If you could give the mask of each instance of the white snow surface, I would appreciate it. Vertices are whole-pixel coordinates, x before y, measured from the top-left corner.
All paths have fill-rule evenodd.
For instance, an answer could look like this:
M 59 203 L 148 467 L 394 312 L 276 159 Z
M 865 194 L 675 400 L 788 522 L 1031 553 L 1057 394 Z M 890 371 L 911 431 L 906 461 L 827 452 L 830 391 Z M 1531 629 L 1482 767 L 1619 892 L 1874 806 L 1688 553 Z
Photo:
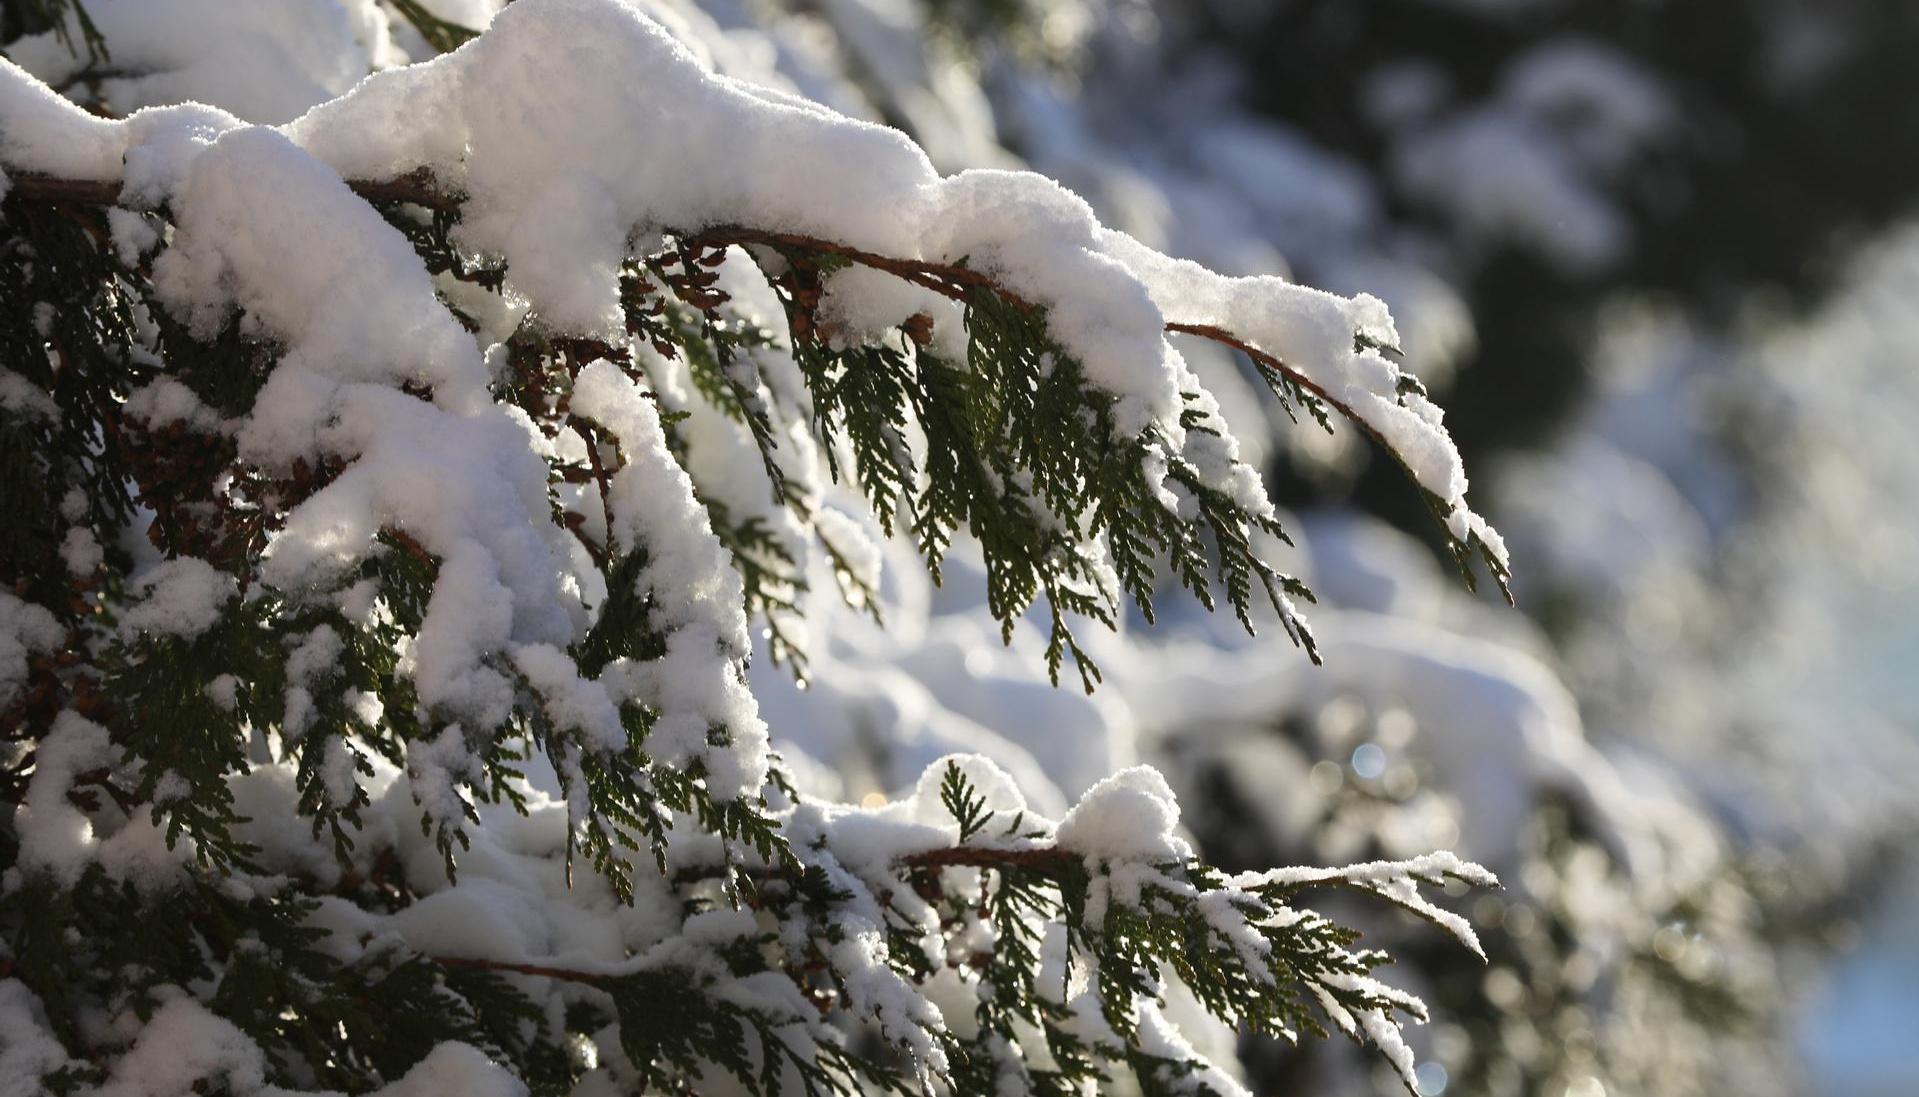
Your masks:
M 29 673 L 29 660 L 32 656 L 50 654 L 60 646 L 64 638 L 64 631 L 52 614 L 40 606 L 21 600 L 10 592 L 0 590 L 0 709 L 10 706 L 26 683 Z
M 563 644 L 583 622 L 578 554 L 544 516 L 544 477 L 526 424 L 488 399 L 479 350 L 453 320 L 405 240 L 341 183 L 429 169 L 442 189 L 466 195 L 460 242 L 507 260 L 513 285 L 547 326 L 586 335 L 618 331 L 617 265 L 648 232 L 736 224 L 816 235 L 901 257 L 971 264 L 1047 310 L 1052 331 L 1116 400 L 1115 430 L 1128 437 L 1153 424 L 1183 450 L 1179 389 L 1189 374 L 1162 334 L 1167 320 L 1222 325 L 1281 357 L 1365 421 L 1453 511 L 1456 535 L 1484 526 L 1462 507 L 1466 481 L 1434 410 L 1416 397 L 1396 400 L 1397 368 L 1354 340 L 1396 341 L 1386 310 L 1370 297 L 1348 301 L 1272 279 L 1226 279 L 1169 259 L 1099 225 L 1086 203 L 1043 176 L 984 169 L 942 178 L 905 136 L 712 71 L 637 7 L 611 0 L 521 0 L 467 47 L 426 63 L 378 72 L 275 133 L 203 106 L 153 108 L 116 123 L 88 117 L 12 65 L 0 70 L 0 160 L 10 169 L 124 180 L 129 204 L 169 205 L 178 229 L 155 265 L 160 295 L 204 337 L 238 310 L 247 329 L 283 341 L 289 348 L 240 433 L 242 456 L 269 469 L 326 456 L 351 462 L 346 474 L 296 511 L 271 551 L 267 580 L 289 590 L 326 583 L 366 555 L 381 528 L 404 529 L 446 562 L 417 654 L 423 700 L 493 726 L 502 716 L 507 683 L 479 660 L 510 643 Z M 1255 480 L 1234 465 L 1237 446 L 1205 436 L 1188 453 L 1199 469 L 1261 513 L 1268 508 Z M 871 309 L 848 320 L 862 327 L 906 318 Z M 409 383 L 430 391 L 432 406 L 393 390 Z M 924 311 L 924 302 L 905 294 L 892 311 Z M 732 622 L 721 638 L 742 654 Z
M 1455 531 L 1483 528 L 1464 506 L 1467 479 L 1431 405 L 1397 398 L 1398 366 L 1359 342 L 1395 346 L 1399 335 L 1379 300 L 1328 295 L 1275 277 L 1221 278 L 1100 224 L 1085 201 L 1040 175 L 985 169 L 945 176 L 904 136 L 724 73 L 752 68 L 711 41 L 690 50 L 645 5 L 608 0 L 517 0 L 474 44 L 434 61 L 388 71 L 376 5 L 346 2 L 344 24 L 312 0 L 233 23 L 279 48 L 277 87 L 261 72 L 211 69 L 172 31 L 151 41 L 156 73 L 105 89 L 122 109 L 194 96 L 217 105 L 145 108 L 121 123 L 91 117 L 0 60 L 0 168 L 124 182 L 128 208 L 166 207 L 177 226 L 155 269 L 166 298 L 204 336 L 234 318 L 287 351 L 248 418 L 224 424 L 162 379 L 128 407 L 147 421 L 235 431 L 244 458 L 274 470 L 322 460 L 345 465 L 336 481 L 297 509 L 267 555 L 270 585 L 358 602 L 337 590 L 386 529 L 405 533 L 440 560 L 440 579 L 406 663 L 426 704 L 464 720 L 409 746 L 408 780 L 379 762 L 362 851 L 397 848 L 420 902 L 389 920 L 329 899 L 317 919 L 344 956 L 383 933 L 442 954 L 613 966 L 686 929 L 672 893 L 643 879 L 635 908 L 620 908 L 592 876 L 569 889 L 559 868 L 569 809 L 537 773 L 529 818 L 489 808 L 451 886 L 418 815 L 457 816 L 451 778 L 473 764 L 467 729 L 497 724 L 513 696 L 501 653 L 561 725 L 602 750 L 624 743 L 615 704 L 638 697 L 662 713 L 647 749 L 670 762 L 701 756 L 722 796 L 756 793 L 766 772 L 767 726 L 742 666 L 752 648 L 738 583 L 696 499 L 758 463 L 752 448 L 695 414 L 684 470 L 668 448 L 657 408 L 676 409 L 669 366 L 635 354 L 659 400 L 611 361 L 581 369 L 571 409 L 608 431 L 624 457 L 600 543 L 647 546 L 644 584 L 671 628 L 666 659 L 584 680 L 560 653 L 591 623 L 605 584 L 577 544 L 551 523 L 544 456 L 579 439 L 548 440 L 486 392 L 497 351 L 461 329 L 405 240 L 341 180 L 386 179 L 421 167 L 467 202 L 459 243 L 510 264 L 508 308 L 562 333 L 618 335 L 617 265 L 659 233 L 727 224 L 818 235 L 901 258 L 968 263 L 1048 311 L 1054 333 L 1116 401 L 1121 434 L 1156 424 L 1180 452 L 1259 514 L 1271 510 L 1233 440 L 1178 429 L 1179 395 L 1194 373 L 1163 337 L 1167 322 L 1218 325 L 1280 359 L 1387 439 L 1421 484 L 1455 509 Z M 820 860 L 836 882 L 877 883 L 893 859 L 951 841 L 936 782 L 951 752 L 996 812 L 1018 816 L 1061 847 L 1120 867 L 1099 902 L 1122 902 L 1190 851 L 1166 777 L 1136 762 L 1135 726 L 1154 704 L 1047 690 L 1024 636 L 1010 652 L 955 613 L 935 613 L 916 562 L 871 539 L 869 525 L 829 507 L 821 535 L 856 547 L 855 570 L 889 602 L 888 652 L 846 614 L 827 617 L 810 692 L 759 654 L 751 676 L 807 787 L 911 793 L 877 808 L 807 805 L 789 829 L 822 838 Z M 104 731 L 74 717 L 51 738 L 28 798 L 33 864 L 66 875 L 122 840 L 111 874 L 149 879 L 192 853 L 156 854 L 151 831 L 130 825 L 102 840 L 64 795 L 73 774 L 108 751 Z M 177 1066 L 224 1074 L 236 1092 L 266 1094 L 257 1050 L 184 997 L 170 1004 L 113 1069 L 111 1093 L 164 1092 Z M 234 780 L 236 800 L 271 870 L 331 879 L 340 869 L 297 817 L 289 767 L 275 762 Z M 856 267 L 835 276 L 823 315 L 857 337 L 928 313 L 942 353 L 963 359 L 964 333 L 951 303 Z M 204 562 L 178 559 L 149 569 L 127 627 L 190 637 L 206 629 L 235 592 Z M 925 1003 L 889 981 L 869 920 L 829 959 L 851 978 L 856 1008 L 902 1028 Z M 474 1050 L 447 1044 L 381 1094 L 520 1092 Z M 0 592 L 0 705 L 24 682 L 27 657 L 61 643 L 53 618 Z M 1550 719 L 1488 733 L 1520 754 L 1591 763 Z M 32 1020 L 33 1003 L 0 981 L 0 1065 L 45 1050 L 11 1035 Z M 1485 701 L 1494 722 L 1531 711 L 1464 666 L 1430 672 Z M 121 36 L 195 4 L 98 1 Z M 296 683 L 324 673 L 332 655 L 322 637 L 288 654 Z M 1169 1054 L 1186 1042 L 1149 1008 L 1143 1038 Z M 346 65 L 308 64 L 303 48 L 341 53 L 343 26 L 358 51 Z M 118 210 L 116 244 L 140 252 L 156 243 Z M 1348 1019 L 1399 1053 L 1404 1047 L 1383 1017 Z M 775 360 L 755 383 L 784 396 L 798 382 Z M 428 5 L 479 26 L 492 3 Z M 0 389 L 7 407 L 51 408 L 44 393 Z M 1144 683 L 1159 653 L 1141 648 L 1128 675 Z M 883 768 L 836 766 L 884 744 Z M 277 120 L 352 87 L 277 130 L 246 123 Z M 1247 707 L 1283 705 L 1282 690 L 1260 688 Z M 1261 673 L 1207 679 L 1214 695 Z

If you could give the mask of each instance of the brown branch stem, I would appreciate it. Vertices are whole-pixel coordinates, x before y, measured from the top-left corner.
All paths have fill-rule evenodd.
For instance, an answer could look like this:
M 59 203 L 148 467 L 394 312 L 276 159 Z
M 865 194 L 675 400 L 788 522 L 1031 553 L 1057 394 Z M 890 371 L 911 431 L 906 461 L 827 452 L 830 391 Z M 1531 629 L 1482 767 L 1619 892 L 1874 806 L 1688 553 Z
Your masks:
M 1056 847 L 1012 849 L 998 849 L 960 846 L 931 850 L 906 856 L 898 862 L 906 868 L 935 868 L 958 867 L 999 868 L 1015 867 L 1032 868 L 1047 872 L 1058 872 L 1080 860 L 1079 855 Z
M 961 846 L 936 849 L 907 855 L 895 862 L 898 867 L 909 869 L 934 869 L 950 867 L 970 867 L 1004 869 L 1014 867 L 1030 868 L 1057 874 L 1079 860 L 1078 854 L 1054 847 L 1042 848 L 1000 849 Z M 450 957 L 429 954 L 428 958 L 445 967 L 530 975 L 595 986 L 618 975 L 610 972 L 598 973 L 531 963 L 471 957 Z M 683 869 L 672 875 L 674 884 L 684 885 L 715 877 L 729 870 L 733 866 L 708 866 Z
M 1348 404 L 1331 395 L 1326 389 L 1277 357 L 1217 326 L 1175 322 L 1167 322 L 1166 331 L 1191 335 L 1213 341 L 1240 351 L 1257 362 L 1285 376 L 1293 383 L 1334 409 L 1361 429 L 1388 452 L 1394 452 L 1384 437 Z
M 970 290 L 984 290 L 1029 313 L 1040 306 L 1003 286 L 984 273 L 963 265 L 893 257 L 817 236 L 737 225 L 720 225 L 693 232 L 668 231 L 689 245 L 698 247 L 759 246 L 833 256 L 892 275 L 955 300 L 964 300 Z M 118 203 L 121 184 L 116 180 L 72 180 L 34 173 L 10 175 L 9 197 L 53 203 L 110 205 Z M 392 179 L 346 181 L 351 190 L 369 201 L 402 201 L 445 212 L 457 211 L 465 195 L 441 185 L 423 168 Z M 1293 381 L 1357 423 L 1382 446 L 1386 441 L 1349 407 L 1281 359 L 1216 326 L 1169 321 L 1165 330 L 1198 336 L 1240 350 Z
M 524 974 L 589 985 L 597 985 L 608 976 L 570 969 L 473 957 L 454 957 L 429 955 L 430 959 L 444 967 Z

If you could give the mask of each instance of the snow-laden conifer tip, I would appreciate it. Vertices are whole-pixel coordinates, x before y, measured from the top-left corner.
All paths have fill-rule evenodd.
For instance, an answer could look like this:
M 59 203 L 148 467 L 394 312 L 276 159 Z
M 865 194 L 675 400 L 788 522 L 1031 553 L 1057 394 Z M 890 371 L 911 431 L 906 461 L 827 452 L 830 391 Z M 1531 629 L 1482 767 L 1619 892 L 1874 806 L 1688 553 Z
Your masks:
M 637 2 L 518 0 L 472 37 L 417 4 L 392 5 L 442 56 L 319 85 L 333 96 L 279 126 L 241 120 L 296 111 L 183 104 L 97 118 L 0 60 L 1 272 L 37 293 L 6 308 L 0 415 L 39 445 L 29 572 L 0 576 L 0 715 L 33 746 L 18 778 L 0 926 L 31 947 L 0 992 L 0 1028 L 33 1084 L 132 1096 L 221 1086 L 249 1097 L 297 1085 L 379 1094 L 676 1091 L 724 1077 L 759 1093 L 977 1092 L 1102 1085 L 1123 1068 L 1154 1089 L 1233 1086 L 1159 1005 L 1177 984 L 1218 1022 L 1288 1036 L 1326 1017 L 1402 1061 L 1397 1025 L 1425 1008 L 1370 975 L 1383 959 L 1290 897 L 1312 882 L 1361 887 L 1455 929 L 1416 886 L 1440 874 L 1485 882 L 1459 861 L 1232 880 L 1195 857 L 1167 779 L 1147 765 L 1088 781 L 1076 804 L 982 755 L 940 756 L 900 799 L 844 804 L 813 794 L 778 762 L 747 664 L 758 649 L 795 667 L 846 657 L 838 635 L 804 636 L 821 577 L 876 617 L 897 600 L 884 549 L 900 541 L 938 570 L 976 539 L 990 611 L 1006 634 L 1038 619 L 1051 678 L 1070 662 L 1090 692 L 1103 674 L 1078 630 L 1146 612 L 1175 583 L 1252 625 L 1267 606 L 1303 642 L 1302 586 L 1262 555 L 1284 537 L 1277 510 L 1173 336 L 1196 335 L 1245 350 L 1283 399 L 1347 415 L 1395 452 L 1441 511 L 1475 534 L 1456 454 L 1421 392 L 1386 355 L 1397 335 L 1378 301 L 1207 273 L 1103 227 L 1085 200 L 1030 171 L 940 172 L 905 135 L 716 72 Z M 387 6 L 361 5 L 353 42 L 383 40 Z M 95 0 L 111 27 L 141 26 L 138 5 Z M 874 713 L 926 702 L 876 683 Z M 39 300 L 48 270 L 74 299 Z

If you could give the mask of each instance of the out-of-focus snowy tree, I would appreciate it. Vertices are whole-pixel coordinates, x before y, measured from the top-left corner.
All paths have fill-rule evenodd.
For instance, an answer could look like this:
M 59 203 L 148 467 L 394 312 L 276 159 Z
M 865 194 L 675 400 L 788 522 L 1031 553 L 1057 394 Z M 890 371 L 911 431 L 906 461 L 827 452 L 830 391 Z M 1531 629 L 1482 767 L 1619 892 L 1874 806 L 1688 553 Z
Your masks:
M 1505 1093 L 1611 1085 L 1637 1092 L 1711 1092 L 1734 1062 L 1749 1092 L 1787 1092 L 1802 1083 L 1776 1034 L 1788 1002 L 1766 983 L 1771 967 L 1833 937 L 1872 892 L 1886 845 L 1910 824 L 1911 747 L 1877 704 L 1834 708 L 1805 687 L 1867 657 L 1808 663 L 1845 609 L 1894 581 L 1902 539 L 1874 504 L 1863 551 L 1831 551 L 1834 506 L 1897 495 L 1859 492 L 1858 419 L 1835 405 L 1854 392 L 1897 415 L 1897 380 L 1791 362 L 1808 336 L 1779 340 L 1833 292 L 1849 293 L 1848 249 L 1899 216 L 1919 174 L 1897 118 L 1874 106 L 1910 98 L 1914 14 L 1901 4 L 1296 2 L 1060 5 L 1049 55 L 1007 48 L 1004 28 L 962 47 L 923 36 L 917 57 L 980 75 L 998 144 L 1088 194 L 1108 219 L 1167 249 L 1234 270 L 1286 270 L 1316 285 L 1367 286 L 1392 301 L 1413 358 L 1450 388 L 1450 421 L 1470 451 L 1542 447 L 1499 465 L 1508 523 L 1541 564 L 1520 586 L 1543 632 L 1527 636 L 1403 575 L 1410 546 L 1351 518 L 1308 523 L 1321 593 L 1354 590 L 1349 609 L 1435 624 L 1405 646 L 1444 653 L 1472 634 L 1571 686 L 1574 703 L 1549 707 L 1575 735 L 1582 720 L 1620 782 L 1643 800 L 1610 813 L 1545 806 L 1544 830 L 1602 832 L 1654 814 L 1670 861 L 1623 855 L 1616 839 L 1586 845 L 1581 879 L 1606 881 L 1615 897 L 1576 915 L 1522 902 L 1514 925 L 1560 941 L 1521 971 L 1474 988 L 1496 1039 L 1440 1061 Z M 1194 781 L 1288 769 L 1265 750 L 1352 699 L 1445 726 L 1460 689 L 1340 683 L 1335 670 L 1270 694 L 1264 731 L 1224 754 L 1196 749 L 1186 728 L 1211 725 L 1203 698 L 1237 676 L 1149 694 L 1121 714 L 1146 757 L 1195 761 Z M 1270 449 L 1305 499 L 1342 493 L 1364 447 L 1274 422 Z M 1529 784 L 1453 771 L 1421 782 L 1460 800 L 1452 824 Z M 1294 774 L 1342 772 L 1351 781 L 1351 740 L 1303 752 Z M 1410 497 L 1369 473 L 1362 494 L 1400 515 Z M 906 5 L 841 5 L 831 20 L 848 29 L 879 6 L 910 23 Z M 1243 818 L 1201 833 L 1261 849 Z M 1031 31 L 1040 10 L 993 4 L 984 9 Z M 1217 391 L 1229 391 L 1231 363 L 1194 356 Z M 1254 401 L 1226 402 L 1244 438 L 1256 436 Z M 1337 578 L 1377 574 L 1393 560 L 1393 594 Z M 1539 839 L 1531 855 L 1549 864 L 1579 843 Z M 1413 757 L 1470 733 L 1427 729 Z M 1216 665 L 1220 637 L 1206 633 L 1193 660 Z M 1143 717 L 1161 695 L 1192 717 Z M 1897 324 L 1859 325 L 1896 345 Z M 1387 829 L 1409 827 L 1399 812 L 1378 811 Z

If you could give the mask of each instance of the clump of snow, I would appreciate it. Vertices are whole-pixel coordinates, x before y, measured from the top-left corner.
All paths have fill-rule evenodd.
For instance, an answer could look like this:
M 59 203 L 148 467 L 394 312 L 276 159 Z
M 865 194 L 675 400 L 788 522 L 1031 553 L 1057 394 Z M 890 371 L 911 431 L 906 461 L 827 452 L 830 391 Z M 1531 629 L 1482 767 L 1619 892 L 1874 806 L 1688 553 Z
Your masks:
M 737 664 L 750 652 L 740 575 L 731 565 L 686 474 L 670 452 L 654 405 L 634 382 L 609 362 L 598 360 L 581 369 L 573 387 L 572 411 L 606 428 L 617 439 L 625 462 L 610 484 L 614 544 L 626 551 L 643 548 L 647 558 L 637 583 L 655 601 L 658 625 L 668 631 L 665 656 L 655 661 L 609 668 L 609 676 L 623 678 L 632 695 L 648 700 L 659 712 L 648 747 L 671 761 L 703 757 L 709 768 L 709 786 L 724 799 L 756 794 L 765 780 L 767 732 L 752 694 L 746 687 Z M 709 730 L 725 728 L 728 740 L 725 751 L 713 751 Z
M 108 210 L 108 219 L 116 256 L 125 264 L 133 265 L 160 241 L 159 232 L 147 219 L 136 213 L 120 207 L 114 207 Z
M 888 273 L 869 267 L 853 264 L 829 275 L 819 305 L 819 319 L 825 327 L 849 342 L 870 342 L 882 339 L 918 314 L 932 321 L 932 346 L 947 363 L 964 364 L 967 342 L 960 306 L 949 298 Z
M 918 821 L 940 825 L 952 825 L 954 821 L 943 803 L 941 789 L 949 768 L 956 767 L 973 797 L 980 801 L 982 810 L 997 815 L 1000 826 L 989 828 L 989 832 L 996 835 L 1017 818 L 1028 824 L 1021 829 L 1030 829 L 1033 824 L 1043 825 L 1048 821 L 1030 810 L 1026 797 L 1013 777 L 988 757 L 977 754 L 950 754 L 935 760 L 927 766 L 914 788 L 910 801 L 912 814 Z
M 1056 833 L 1057 846 L 1095 860 L 1156 862 L 1181 861 L 1191 857 L 1191 846 L 1174 832 L 1179 822 L 1179 807 L 1164 777 L 1153 766 L 1141 765 L 1123 770 L 1095 784 L 1061 820 Z
M 933 183 L 933 171 L 916 145 L 895 130 L 839 117 L 814 104 L 708 72 L 693 54 L 637 8 L 604 0 L 536 0 L 508 5 L 485 35 L 451 55 L 375 76 L 290 126 L 293 137 L 346 176 L 381 178 L 425 166 L 470 197 L 462 237 L 477 250 L 505 255 L 516 281 L 550 324 L 587 333 L 621 330 L 616 275 L 634 225 L 694 229 L 748 218 L 865 247 L 896 249 L 907 242 L 915 188 Z M 495 109 L 502 95 L 521 104 L 513 112 Z
M 25 1095 L 32 1092 L 45 1076 L 75 1064 L 59 1041 L 48 1028 L 44 1008 L 25 984 L 14 978 L 0 980 L 0 1079 L 7 1079 L 7 1093 Z
M 66 634 L 57 619 L 43 607 L 24 601 L 7 591 L 0 589 L 0 711 L 10 706 L 26 683 L 29 672 L 29 659 L 33 656 L 53 653 L 62 643 Z
M 233 1093 L 259 1093 L 265 1085 L 265 1053 L 234 1025 L 183 994 L 167 1002 L 146 1021 L 132 1047 L 115 1061 L 105 1084 L 98 1091 L 100 1097 L 152 1097 L 193 1092 L 208 1080 L 219 1081 Z
M 55 86 L 86 76 L 114 114 L 124 115 L 146 106 L 196 100 L 224 108 L 255 122 L 287 122 L 312 105 L 346 91 L 376 64 L 365 44 L 385 41 L 384 17 L 378 6 L 365 0 L 283 0 L 270 4 L 232 4 L 217 0 L 87 0 L 85 11 L 109 46 L 112 64 L 104 74 L 88 74 L 86 53 L 73 51 L 53 32 L 24 37 L 7 45 L 12 60 Z M 376 59 L 388 63 L 398 59 L 383 50 Z M 68 12 L 71 37 L 80 36 Z
M 48 872 L 67 887 L 76 883 L 90 860 L 96 841 L 91 821 L 68 797 L 78 775 L 112 763 L 113 749 L 106 729 L 69 711 L 61 713 L 36 747 L 34 772 L 14 823 L 19 840 L 19 861 L 24 868 Z
M 604 685 L 581 677 L 576 664 L 557 648 L 544 644 L 516 645 L 511 652 L 514 665 L 540 695 L 546 711 L 557 727 L 581 732 L 590 748 L 599 751 L 617 752 L 625 747 L 627 738 L 615 706 Z
M 457 1042 L 446 1042 L 438 1045 L 396 1081 L 374 1092 L 373 1097 L 436 1097 L 458 1093 L 464 1097 L 523 1097 L 527 1092 L 526 1086 L 504 1068 L 470 1045 Z
M 256 330 L 286 342 L 289 350 L 274 374 L 310 370 L 339 381 L 413 380 L 432 387 L 436 405 L 458 412 L 475 413 L 485 398 L 486 375 L 473 342 L 434 295 L 432 280 L 407 241 L 336 176 L 272 130 L 239 127 L 220 134 L 194 155 L 170 201 L 177 229 L 173 241 L 155 262 L 155 286 L 164 304 L 186 319 L 196 337 L 211 338 L 237 307 Z
M 1055 182 L 1030 173 L 975 169 L 941 179 L 919 149 L 897 133 L 705 69 L 700 61 L 639 10 L 606 0 L 525 0 L 506 9 L 482 38 L 433 62 L 377 75 L 286 128 L 294 140 L 347 177 L 386 178 L 428 167 L 444 187 L 468 195 L 459 239 L 473 250 L 505 257 L 511 281 L 550 326 L 589 335 L 620 331 L 617 272 L 636 230 L 693 230 L 729 224 L 814 235 L 901 258 L 968 263 L 1047 311 L 1052 334 L 1084 364 L 1089 382 L 1116 395 L 1115 430 L 1129 439 L 1151 423 L 1180 440 L 1177 355 L 1162 336 L 1166 321 L 1212 322 L 1169 307 L 1164 259 L 1101 228 L 1090 207 Z M 921 310 L 939 321 L 951 308 L 921 306 L 922 292 L 895 286 L 880 294 L 833 293 L 828 314 L 854 331 L 896 323 Z M 1350 325 L 1338 341 L 1295 364 L 1329 377 L 1354 366 Z M 1236 287 L 1243 297 L 1295 291 L 1274 278 Z M 514 88 L 532 89 L 510 113 L 490 106 Z M 882 284 L 871 273 L 841 273 L 863 291 Z M 1430 487 L 1432 458 L 1416 454 L 1416 471 Z M 1426 440 L 1403 430 L 1389 435 L 1389 443 Z M 671 101 L 682 109 L 663 113 L 654 104 Z M 1435 490 L 1450 502 L 1464 491 Z M 1200 285 L 1217 296 L 1221 280 Z
M 224 422 L 217 412 L 205 405 L 191 389 L 173 378 L 161 376 L 133 390 L 123 406 L 126 417 L 151 429 L 161 428 L 177 423 L 201 431 L 211 432 L 221 429 Z
M 10 370 L 0 374 L 0 409 L 10 413 L 24 415 L 30 414 L 50 422 L 58 422 L 61 417 L 59 406 L 48 393 L 21 375 Z
M 219 620 L 227 603 L 239 594 L 235 578 L 197 557 L 179 557 L 155 565 L 137 579 L 134 585 L 141 597 L 119 615 L 118 628 L 123 637 L 145 634 L 168 635 L 192 640 L 214 626 Z
M 92 576 L 104 560 L 104 551 L 90 529 L 76 526 L 69 529 L 62 540 L 60 553 L 70 575 L 77 579 L 85 580 Z
M 123 125 L 91 115 L 6 58 L 0 60 L 0 138 L 0 165 L 11 171 L 34 171 L 69 178 L 106 180 L 119 177 L 126 142 Z

